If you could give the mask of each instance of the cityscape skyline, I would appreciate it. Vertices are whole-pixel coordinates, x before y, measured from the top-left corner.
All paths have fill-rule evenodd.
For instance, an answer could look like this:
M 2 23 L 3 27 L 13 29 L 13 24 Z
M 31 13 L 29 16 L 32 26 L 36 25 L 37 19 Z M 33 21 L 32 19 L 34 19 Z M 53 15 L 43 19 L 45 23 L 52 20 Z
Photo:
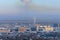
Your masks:
M 60 0 L 0 0 L 0 40 L 60 40 Z

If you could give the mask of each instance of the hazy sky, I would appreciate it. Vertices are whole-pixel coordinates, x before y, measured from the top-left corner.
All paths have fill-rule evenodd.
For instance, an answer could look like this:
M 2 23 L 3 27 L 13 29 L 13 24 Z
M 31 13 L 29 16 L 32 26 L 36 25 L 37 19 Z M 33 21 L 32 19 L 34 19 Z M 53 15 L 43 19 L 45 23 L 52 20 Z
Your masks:
M 0 13 L 16 13 L 20 10 L 17 8 L 19 5 L 19 3 L 21 3 L 20 5 L 22 5 L 24 4 L 20 2 L 22 1 L 18 0 L 0 0 Z M 48 9 L 51 8 L 60 8 L 60 0 L 32 0 L 30 3 L 36 6 L 39 6 L 48 7 Z M 38 9 L 39 9 L 39 8 L 38 7 Z M 44 9 L 44 8 L 43 7 L 43 9 Z M 47 8 L 46 7 L 46 9 L 47 9 Z
M 45 6 L 56 7 L 60 7 L 59 3 L 60 5 L 60 0 L 32 0 L 33 3 Z
M 15 20 L 22 18 L 26 18 L 24 19 L 35 17 L 35 16 L 42 20 L 47 20 L 52 21 L 53 19 L 53 22 L 56 18 L 56 20 L 60 20 L 59 18 L 60 16 L 59 12 L 55 12 L 58 11 L 60 11 L 60 0 L 34 0 L 30 1 L 28 5 L 29 5 L 27 8 L 26 3 L 24 6 L 24 3 L 19 0 L 0 0 L 0 20 L 11 19 L 17 19 Z M 53 12 L 50 11 L 55 11 Z M 22 5 L 23 5 L 23 6 L 22 7 Z M 24 7 L 25 7 L 25 8 L 24 9 Z M 37 12 L 37 10 L 38 10 L 38 11 Z

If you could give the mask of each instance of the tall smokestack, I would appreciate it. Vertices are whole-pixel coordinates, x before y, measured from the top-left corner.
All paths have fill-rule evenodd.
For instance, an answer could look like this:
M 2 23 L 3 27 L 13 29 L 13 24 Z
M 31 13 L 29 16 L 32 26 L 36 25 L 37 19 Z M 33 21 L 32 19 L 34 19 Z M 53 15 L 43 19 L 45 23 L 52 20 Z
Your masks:
M 36 23 L 36 17 L 34 17 L 34 26 Z

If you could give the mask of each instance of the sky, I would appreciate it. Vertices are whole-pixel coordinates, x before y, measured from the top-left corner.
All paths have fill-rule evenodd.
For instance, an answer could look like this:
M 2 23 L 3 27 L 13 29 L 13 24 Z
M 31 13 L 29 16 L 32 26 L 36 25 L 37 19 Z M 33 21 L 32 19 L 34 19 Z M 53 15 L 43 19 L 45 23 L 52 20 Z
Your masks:
M 46 6 L 55 7 L 60 7 L 59 3 L 60 5 L 60 0 L 32 0 L 32 2 L 30 3 L 34 4 Z M 9 5 L 13 7 L 13 6 L 17 4 L 17 2 L 22 2 L 19 0 L 0 0 L 0 6 L 5 6 L 9 6 Z M 0 7 L 0 8 L 1 8 L 2 7 Z
M 21 3 L 21 1 L 20 0 L 0 0 L 0 13 L 17 13 L 19 11 L 19 8 L 16 7 L 20 7 L 20 5 L 23 5 L 23 2 Z M 49 8 L 55 8 L 55 9 L 59 9 L 60 8 L 60 5 L 59 4 L 60 4 L 60 0 L 31 0 L 31 2 L 30 3 L 32 5 L 39 7 L 39 6 L 43 6 L 44 8 L 45 9 L 45 7 L 48 7 L 48 10 Z M 33 9 L 35 9 L 34 7 Z M 39 8 L 38 9 L 39 9 Z M 47 8 L 46 8 L 47 9 Z M 42 9 L 41 10 L 42 10 Z M 45 10 L 44 11 L 45 11 Z
M 56 7 L 60 7 L 59 3 L 60 5 L 60 0 L 32 0 L 32 2 L 36 4 L 45 6 Z
M 18 20 L 22 18 L 22 19 L 26 19 L 36 17 L 39 19 L 43 20 L 44 22 L 45 20 L 52 21 L 57 21 L 55 20 L 59 21 L 60 20 L 59 16 L 60 18 L 60 0 L 30 0 L 28 3 L 28 4 L 25 2 L 21 2 L 21 0 L 0 0 L 0 20 Z

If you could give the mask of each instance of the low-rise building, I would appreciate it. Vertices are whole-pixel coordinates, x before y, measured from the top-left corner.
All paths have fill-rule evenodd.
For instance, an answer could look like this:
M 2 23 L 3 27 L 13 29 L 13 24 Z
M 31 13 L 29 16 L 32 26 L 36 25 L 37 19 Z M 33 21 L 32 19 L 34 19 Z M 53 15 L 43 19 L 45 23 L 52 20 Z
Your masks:
M 54 28 L 50 26 L 46 27 L 45 26 L 45 31 L 48 32 L 53 32 L 54 30 Z
M 1 27 L 3 28 L 0 28 L 0 32 L 5 33 L 9 33 L 11 31 L 9 29 L 5 28 Z
M 18 32 L 26 32 L 27 28 L 28 27 L 18 27 Z
M 60 27 L 54 27 L 54 32 L 60 32 Z

